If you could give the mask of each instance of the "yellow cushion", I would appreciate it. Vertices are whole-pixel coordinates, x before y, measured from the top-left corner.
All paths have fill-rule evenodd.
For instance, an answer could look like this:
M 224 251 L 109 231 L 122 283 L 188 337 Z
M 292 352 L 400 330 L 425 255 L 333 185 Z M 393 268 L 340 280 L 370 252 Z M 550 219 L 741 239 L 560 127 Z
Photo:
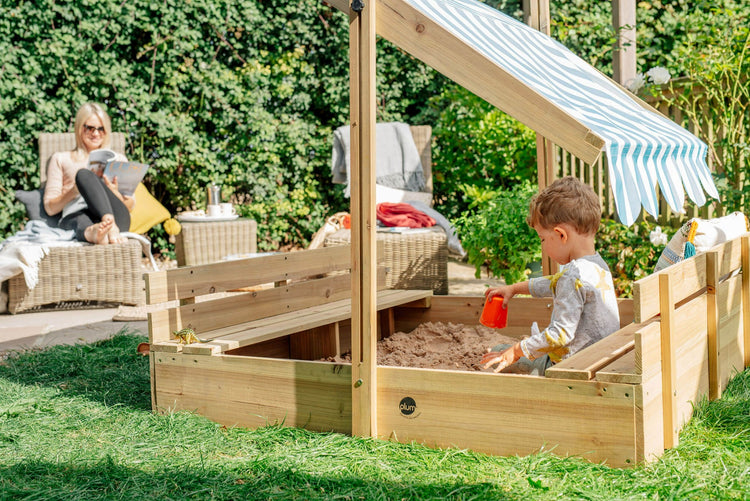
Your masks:
M 170 213 L 160 202 L 151 195 L 146 187 L 141 183 L 139 183 L 134 193 L 136 203 L 131 215 L 130 232 L 141 234 L 145 233 L 157 224 L 161 223 L 170 218 Z

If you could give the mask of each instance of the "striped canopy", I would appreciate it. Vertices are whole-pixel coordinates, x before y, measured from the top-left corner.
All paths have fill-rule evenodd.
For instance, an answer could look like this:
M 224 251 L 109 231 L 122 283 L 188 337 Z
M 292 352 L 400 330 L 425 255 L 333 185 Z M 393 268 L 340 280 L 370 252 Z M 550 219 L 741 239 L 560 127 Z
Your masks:
M 657 185 L 669 206 L 676 212 L 682 211 L 686 192 L 690 199 L 699 206 L 706 202 L 704 191 L 716 199 L 718 194 L 706 162 L 707 146 L 694 135 L 654 110 L 591 66 L 554 39 L 476 0 L 371 0 L 377 4 L 377 30 L 379 34 L 585 161 L 592 163 L 603 149 L 608 159 L 610 183 L 620 220 L 630 226 L 637 218 L 643 206 L 651 215 L 658 216 Z M 342 10 L 349 11 L 345 0 L 327 0 Z
M 698 138 L 666 117 L 639 104 L 629 93 L 552 38 L 476 0 L 405 0 L 411 5 L 482 54 L 490 63 L 498 65 L 575 118 L 603 140 L 609 167 L 610 180 L 619 217 L 626 224 L 632 224 L 639 215 L 641 205 L 655 217 L 658 213 L 656 189 L 657 183 L 669 207 L 678 212 L 682 210 L 685 192 L 699 206 L 706 202 L 704 190 L 713 197 L 719 197 L 706 162 L 707 146 Z

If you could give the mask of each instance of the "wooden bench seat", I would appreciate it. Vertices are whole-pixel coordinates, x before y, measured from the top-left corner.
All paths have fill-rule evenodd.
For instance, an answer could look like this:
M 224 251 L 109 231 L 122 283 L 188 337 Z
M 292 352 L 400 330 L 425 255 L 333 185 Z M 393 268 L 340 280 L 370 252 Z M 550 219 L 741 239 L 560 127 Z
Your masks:
M 179 352 L 198 354 L 209 354 L 226 351 L 292 334 L 330 325 L 351 319 L 351 299 L 342 299 L 335 302 L 277 315 L 197 334 L 202 339 L 210 341 L 205 343 L 180 344 L 177 339 L 152 344 L 153 351 Z M 409 304 L 414 304 L 421 307 L 429 307 L 429 299 L 432 295 L 431 291 L 417 290 L 401 290 L 388 289 L 379 291 L 377 309 L 381 311 Z
M 351 277 L 349 272 L 350 250 L 346 247 L 327 248 L 202 265 L 150 273 L 146 276 L 147 302 L 152 304 L 178 300 L 181 305 L 148 314 L 151 351 L 211 355 L 227 352 L 289 336 L 295 336 L 291 343 L 306 344 L 307 357 L 338 355 L 348 343 L 339 340 L 340 327 L 351 320 Z M 381 336 L 393 334 L 393 308 L 407 306 L 429 308 L 432 292 L 428 290 L 408 290 L 380 289 L 377 303 Z M 182 344 L 173 333 L 189 326 L 203 342 Z M 385 283 L 385 269 L 381 266 L 377 283 Z M 318 349 L 316 343 L 332 348 Z

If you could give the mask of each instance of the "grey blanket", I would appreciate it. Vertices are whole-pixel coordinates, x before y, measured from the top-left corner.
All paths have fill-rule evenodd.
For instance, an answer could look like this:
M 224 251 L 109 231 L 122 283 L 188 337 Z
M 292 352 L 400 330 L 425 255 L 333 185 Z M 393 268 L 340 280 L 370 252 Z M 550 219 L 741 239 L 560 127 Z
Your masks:
M 377 123 L 375 132 L 376 152 L 376 184 L 408 191 L 422 191 L 425 186 L 425 179 L 420 157 L 409 128 L 407 124 L 397 122 Z M 333 149 L 331 170 L 333 183 L 346 184 L 344 195 L 350 197 L 350 126 L 342 126 L 334 131 Z

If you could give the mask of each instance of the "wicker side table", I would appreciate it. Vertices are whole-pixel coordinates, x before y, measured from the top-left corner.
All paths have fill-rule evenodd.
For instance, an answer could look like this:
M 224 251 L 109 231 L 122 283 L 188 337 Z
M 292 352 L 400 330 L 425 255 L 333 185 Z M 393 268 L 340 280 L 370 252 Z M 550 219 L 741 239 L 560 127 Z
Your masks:
M 438 227 L 434 227 L 426 231 L 422 229 L 400 233 L 377 232 L 377 241 L 384 241 L 385 264 L 388 270 L 386 277 L 386 287 L 397 289 L 433 290 L 433 294 L 448 295 L 448 281 L 447 264 L 448 258 L 447 237 L 443 229 Z M 342 229 L 328 236 L 324 241 L 324 246 L 343 245 L 350 245 L 351 233 L 349 229 Z
M 257 252 L 257 222 L 251 219 L 238 219 L 231 221 L 207 222 L 181 222 L 182 230 L 176 237 L 175 248 L 178 266 L 200 265 L 219 261 L 226 256 L 233 254 L 240 254 Z

